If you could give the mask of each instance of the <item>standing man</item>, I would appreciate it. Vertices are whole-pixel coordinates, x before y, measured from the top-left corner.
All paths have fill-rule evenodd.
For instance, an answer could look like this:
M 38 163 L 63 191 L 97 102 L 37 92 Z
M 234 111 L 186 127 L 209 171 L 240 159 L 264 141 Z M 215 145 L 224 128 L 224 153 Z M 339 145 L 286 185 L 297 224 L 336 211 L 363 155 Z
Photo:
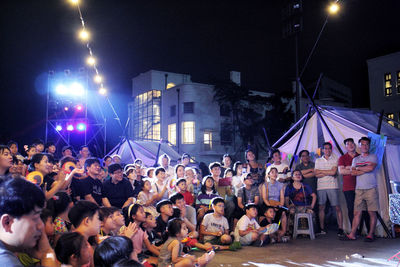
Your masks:
M 356 240 L 356 232 L 361 220 L 362 211 L 367 210 L 370 217 L 370 227 L 368 235 L 364 239 L 365 242 L 370 242 L 374 241 L 374 234 L 377 221 L 377 217 L 376 213 L 379 207 L 379 201 L 377 189 L 376 169 L 377 163 L 377 158 L 375 154 L 369 154 L 370 144 L 370 139 L 366 137 L 362 137 L 358 143 L 361 152 L 360 156 L 354 158 L 352 162 L 352 168 L 351 175 L 356 176 L 355 200 L 354 203 L 354 217 L 352 225 L 352 230 L 350 234 L 345 236 L 344 240 Z
M 273 165 L 272 163 L 271 168 L 273 167 L 277 169 L 278 171 L 278 176 L 277 180 L 282 183 L 287 182 L 290 180 L 291 174 L 288 164 L 284 162 L 282 162 L 282 157 L 280 151 L 276 149 L 272 153 L 272 157 Z
M 332 154 L 332 144 L 326 141 L 323 145 L 323 149 L 324 155 L 316 160 L 315 167 L 315 175 L 318 179 L 317 184 L 317 190 L 318 196 L 320 228 L 321 228 L 320 234 L 326 234 L 326 230 L 324 226 L 325 214 L 325 205 L 328 199 L 332 207 L 335 207 L 337 219 L 338 227 L 338 235 L 341 236 L 344 234 L 342 227 L 343 221 L 342 213 L 339 202 L 339 194 L 337 177 L 336 177 L 338 166 L 337 157 Z

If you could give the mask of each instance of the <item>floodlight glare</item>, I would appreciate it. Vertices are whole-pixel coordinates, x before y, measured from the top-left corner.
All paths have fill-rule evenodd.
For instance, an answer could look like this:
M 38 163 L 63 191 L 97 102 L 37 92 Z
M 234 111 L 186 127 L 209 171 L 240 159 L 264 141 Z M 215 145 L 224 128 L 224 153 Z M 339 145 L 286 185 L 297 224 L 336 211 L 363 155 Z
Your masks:
M 340 9 L 339 5 L 335 2 L 333 3 L 329 6 L 328 10 L 330 14 L 336 14 L 339 10 Z
M 68 107 L 64 107 L 64 111 L 68 111 L 70 109 Z
M 67 125 L 67 131 L 73 131 L 74 129 L 73 125 Z
M 80 131 L 85 131 L 86 129 L 86 124 L 84 123 L 78 123 L 76 127 L 77 130 Z
M 84 41 L 90 40 L 89 39 L 90 35 L 89 36 L 89 32 L 84 29 L 82 29 L 79 33 L 79 38 Z
M 107 94 L 107 92 L 106 88 L 101 87 L 101 89 L 100 87 L 98 92 L 100 93 L 98 94 L 105 95 Z
M 87 64 L 93 66 L 96 62 L 95 58 L 91 56 L 90 55 L 87 59 Z
M 102 76 L 101 76 L 97 74 L 97 75 L 94 76 L 94 81 L 97 83 L 101 83 L 103 79 Z
M 72 83 L 69 89 L 70 89 L 69 92 L 73 95 L 78 96 L 82 96 L 84 93 L 84 89 L 82 85 L 76 82 Z
M 69 3 L 75 4 L 75 5 L 79 3 L 79 0 L 68 0 L 71 2 Z
M 57 131 L 61 131 L 62 130 L 62 126 L 61 125 L 57 125 L 56 128 Z
M 66 94 L 68 90 L 66 86 L 62 84 L 60 84 L 56 86 L 56 93 L 61 95 L 65 95 Z
M 82 105 L 77 105 L 76 108 L 77 111 L 82 111 L 83 109 Z

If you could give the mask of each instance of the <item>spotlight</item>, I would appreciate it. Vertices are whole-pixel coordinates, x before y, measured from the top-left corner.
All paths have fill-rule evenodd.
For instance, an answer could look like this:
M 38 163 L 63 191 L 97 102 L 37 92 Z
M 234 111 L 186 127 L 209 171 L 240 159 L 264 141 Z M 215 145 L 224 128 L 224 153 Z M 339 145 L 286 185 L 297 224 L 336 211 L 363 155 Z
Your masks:
M 75 5 L 79 3 L 79 0 L 69 0 L 70 3 Z
M 88 31 L 87 31 L 84 29 L 82 29 L 79 33 L 79 38 L 83 41 L 88 41 L 90 36 Z
M 70 92 L 72 95 L 81 96 L 84 94 L 84 89 L 82 85 L 76 82 L 75 82 L 71 84 L 70 88 Z
M 93 66 L 96 62 L 95 58 L 91 56 L 90 55 L 87 59 L 87 64 Z
M 80 131 L 85 131 L 86 129 L 86 124 L 84 123 L 78 123 L 76 127 L 77 130 Z
M 56 93 L 61 95 L 65 95 L 66 94 L 68 90 L 66 86 L 62 84 L 60 84 L 56 86 Z
M 329 13 L 332 14 L 336 14 L 339 10 L 340 9 L 339 5 L 335 2 L 331 4 L 328 8 Z
M 68 107 L 64 107 L 64 111 L 68 111 L 70 109 Z
M 76 108 L 77 111 L 82 111 L 83 110 L 83 106 L 81 105 L 77 105 Z
M 73 125 L 67 125 L 67 131 L 73 131 L 74 129 Z
M 94 76 L 94 81 L 97 83 L 101 83 L 103 79 L 102 76 L 101 76 L 97 74 L 97 75 Z
M 106 88 L 103 87 L 99 88 L 99 92 L 98 90 L 99 94 L 104 95 L 108 94 L 107 93 L 107 92 Z
M 57 125 L 56 128 L 57 131 L 61 131 L 62 130 L 62 126 L 61 125 Z

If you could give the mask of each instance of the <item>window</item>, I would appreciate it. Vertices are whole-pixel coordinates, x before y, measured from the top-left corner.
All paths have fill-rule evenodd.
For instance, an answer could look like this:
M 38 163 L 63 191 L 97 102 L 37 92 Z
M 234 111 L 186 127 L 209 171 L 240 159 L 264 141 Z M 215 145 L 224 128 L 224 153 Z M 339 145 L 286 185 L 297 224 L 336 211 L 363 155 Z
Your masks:
M 204 145 L 204 149 L 205 151 L 209 151 L 212 150 L 212 132 L 207 131 L 205 132 L 204 133 L 204 142 L 203 140 Z
M 194 113 L 194 102 L 184 102 L 184 113 Z
M 397 88 L 397 94 L 400 94 L 400 71 L 397 71 L 397 86 L 396 84 Z
M 167 90 L 171 88 L 177 86 L 173 83 L 171 82 L 167 84 L 166 88 Z
M 394 116 L 394 114 L 393 113 L 389 113 L 385 116 L 389 119 L 391 120 L 388 120 L 388 123 L 393 126 L 394 126 L 394 120 L 393 122 Z
M 172 117 L 176 116 L 176 105 L 172 105 L 171 107 L 170 105 L 170 117 Z
M 195 142 L 195 122 L 193 121 L 184 121 L 186 122 L 182 122 L 182 143 L 185 144 L 194 144 Z
M 221 145 L 231 145 L 232 143 L 232 135 L 233 129 L 232 124 L 226 123 L 221 123 L 220 135 L 220 139 Z
M 229 105 L 224 105 L 224 104 L 220 106 L 220 116 L 222 116 L 229 117 L 231 113 L 231 109 Z
M 161 96 L 161 92 L 157 90 L 151 90 L 135 97 L 132 107 L 133 113 L 133 125 L 136 125 L 133 128 L 133 138 L 136 140 L 160 140 L 160 114 Z
M 168 127 L 168 140 L 171 144 L 176 146 L 176 123 L 172 124 L 169 124 Z
M 384 84 L 385 92 L 385 96 L 391 96 L 392 94 L 392 90 L 391 77 L 391 73 L 388 73 L 384 74 Z

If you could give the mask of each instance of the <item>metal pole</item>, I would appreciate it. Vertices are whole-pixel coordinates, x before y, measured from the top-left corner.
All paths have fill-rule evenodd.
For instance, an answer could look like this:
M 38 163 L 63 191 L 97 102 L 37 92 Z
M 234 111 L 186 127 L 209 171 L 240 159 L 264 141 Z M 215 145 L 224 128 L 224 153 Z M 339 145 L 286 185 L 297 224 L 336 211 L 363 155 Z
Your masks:
M 306 117 L 307 115 L 306 113 L 302 118 L 293 125 L 281 138 L 274 143 L 272 147 L 275 148 L 276 148 L 278 144 L 288 136 Z
M 45 135 L 45 143 L 47 143 L 48 135 L 48 128 L 49 118 L 48 120 L 49 112 L 49 95 L 50 79 L 50 73 L 48 73 L 47 89 L 47 93 L 46 110 L 46 118 Z
M 295 90 L 296 96 L 296 108 L 295 121 L 299 121 L 298 120 L 300 117 L 300 99 L 299 80 L 299 68 L 298 49 L 298 33 L 296 33 L 295 38 L 295 55 L 296 73 L 296 92 Z
M 153 167 L 157 167 L 158 164 L 157 164 L 159 156 L 159 154 L 162 142 L 162 137 L 159 142 L 159 143 L 156 156 L 154 165 L 153 166 Z
M 292 167 L 294 162 L 294 158 L 297 153 L 298 148 L 302 139 L 306 126 L 309 119 L 309 115 L 311 110 L 311 106 L 309 106 L 306 116 L 306 119 L 304 121 L 300 135 L 297 143 L 296 146 L 295 150 L 290 162 L 289 169 L 290 171 Z
M 180 88 L 177 88 L 177 120 L 177 143 L 178 154 L 180 154 Z
M 320 112 L 314 101 L 309 95 L 300 81 L 299 82 L 299 83 L 303 91 L 306 95 L 309 100 L 310 100 L 312 105 L 317 113 L 320 119 L 327 130 L 330 136 L 334 142 L 336 146 L 341 154 L 341 155 L 345 155 L 344 154 L 341 148 L 336 139 L 333 135 L 325 121 Z M 321 72 L 319 79 L 323 78 L 322 77 L 322 74 Z

